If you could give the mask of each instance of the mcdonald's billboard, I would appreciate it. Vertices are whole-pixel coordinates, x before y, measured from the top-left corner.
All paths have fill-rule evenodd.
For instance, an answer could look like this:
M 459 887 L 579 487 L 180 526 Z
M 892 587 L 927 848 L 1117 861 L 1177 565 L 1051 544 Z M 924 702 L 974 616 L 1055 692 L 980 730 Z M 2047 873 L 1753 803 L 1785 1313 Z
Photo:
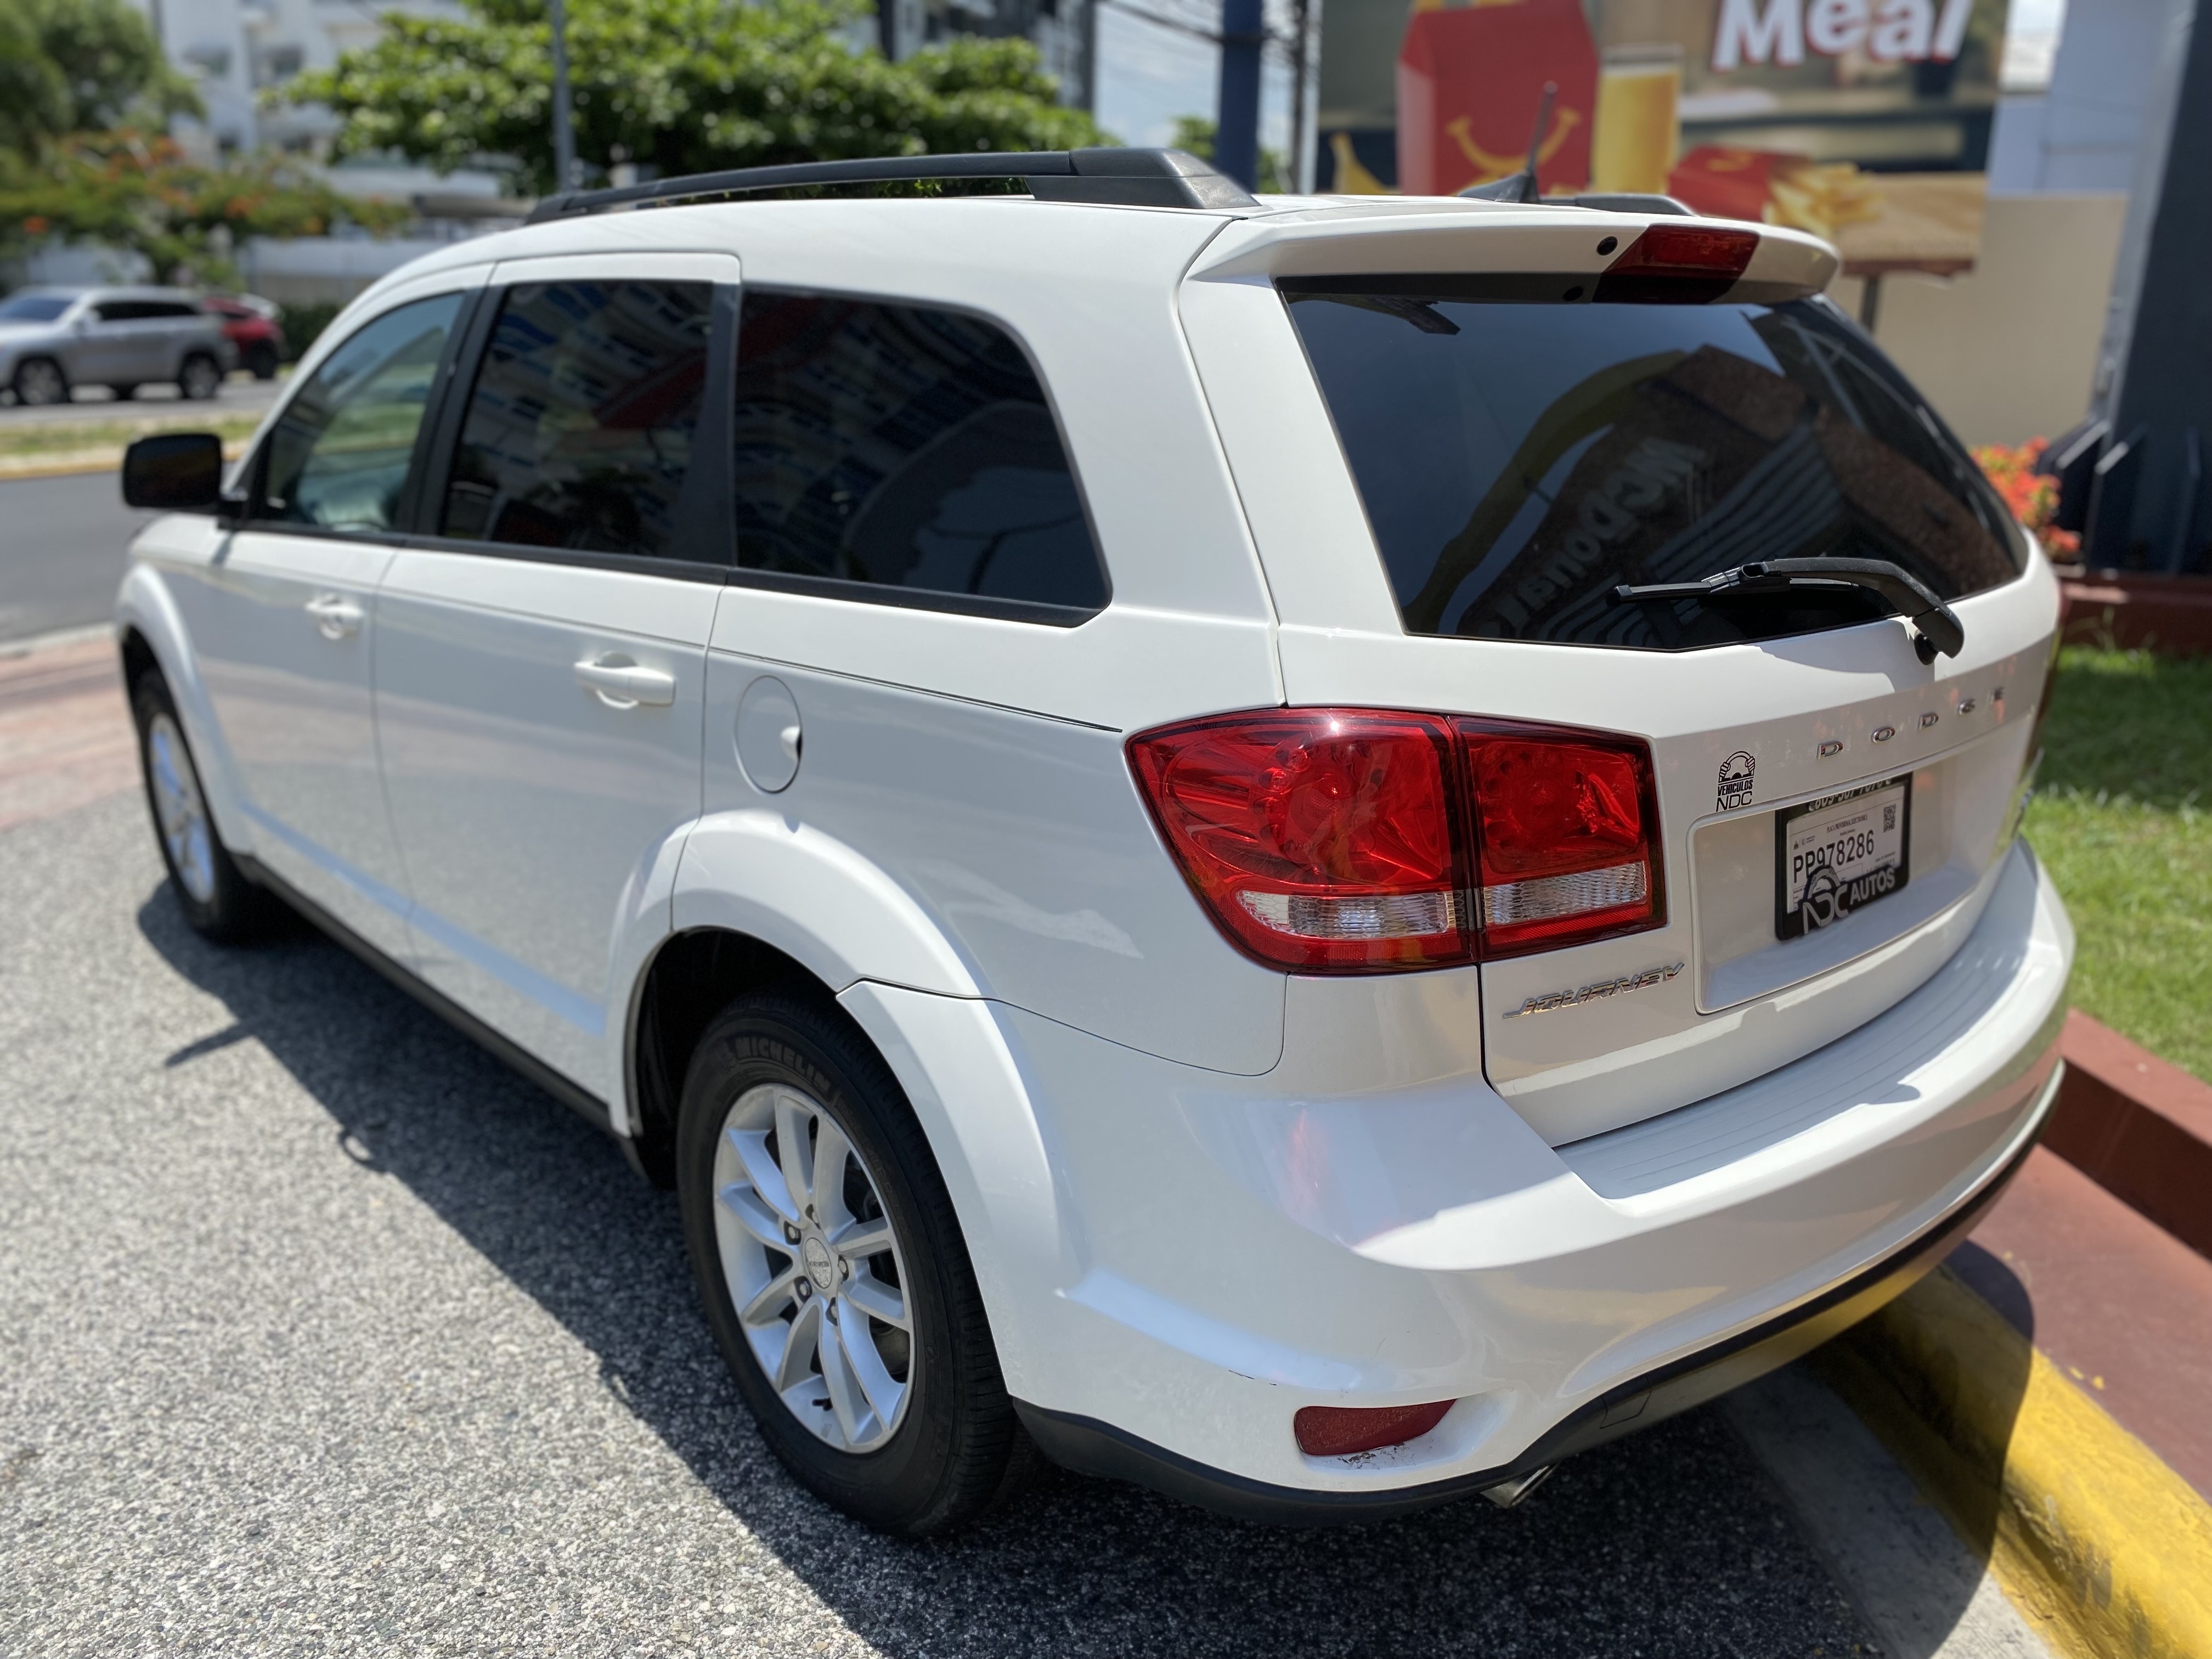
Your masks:
M 1325 9 L 1316 183 L 1323 191 L 1448 194 L 1519 171 L 1534 145 L 1547 194 L 1629 191 L 1670 194 L 1707 214 L 1799 226 L 1837 242 L 1848 270 L 1865 276 L 1910 269 L 1949 274 L 1971 268 L 1978 249 L 2007 0 L 1329 0 Z M 1555 88 L 1540 134 L 1534 130 L 1547 82 Z

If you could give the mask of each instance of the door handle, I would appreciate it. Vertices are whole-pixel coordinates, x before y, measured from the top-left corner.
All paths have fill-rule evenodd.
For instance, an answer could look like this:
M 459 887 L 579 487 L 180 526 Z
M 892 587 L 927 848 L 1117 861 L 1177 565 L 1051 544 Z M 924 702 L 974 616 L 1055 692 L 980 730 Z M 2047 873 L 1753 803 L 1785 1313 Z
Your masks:
M 322 594 L 308 601 L 304 608 L 325 639 L 337 641 L 358 632 L 365 618 L 365 613 L 360 606 L 337 594 Z
M 674 702 L 676 684 L 673 675 L 638 665 L 626 659 L 611 654 L 575 663 L 574 672 L 579 683 L 592 690 L 605 706 L 621 710 L 642 706 L 667 707 Z

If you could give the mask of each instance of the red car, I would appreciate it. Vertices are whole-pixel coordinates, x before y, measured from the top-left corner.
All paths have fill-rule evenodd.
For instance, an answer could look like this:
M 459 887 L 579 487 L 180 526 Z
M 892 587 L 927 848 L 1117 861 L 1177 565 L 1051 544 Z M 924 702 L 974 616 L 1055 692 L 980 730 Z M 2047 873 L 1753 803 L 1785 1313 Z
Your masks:
M 238 366 L 249 369 L 257 380 L 268 380 L 275 377 L 284 350 L 285 340 L 274 303 L 254 297 L 208 296 L 202 301 L 204 309 L 222 318 L 224 335 L 235 346 Z

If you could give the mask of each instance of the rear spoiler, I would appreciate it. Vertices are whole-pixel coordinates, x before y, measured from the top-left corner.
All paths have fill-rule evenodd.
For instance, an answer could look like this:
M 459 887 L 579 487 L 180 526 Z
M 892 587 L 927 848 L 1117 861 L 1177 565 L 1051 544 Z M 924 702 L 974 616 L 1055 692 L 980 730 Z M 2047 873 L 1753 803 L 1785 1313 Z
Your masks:
M 1378 198 L 1239 221 L 1224 227 L 1189 273 L 1194 281 L 1263 279 L 1296 287 L 1341 286 L 1349 292 L 1370 278 L 1369 291 L 1447 293 L 1527 302 L 1780 302 L 1825 291 L 1840 268 L 1838 256 L 1829 244 L 1796 229 L 1644 209 L 1632 213 L 1579 200 L 1573 205 L 1431 198 Z

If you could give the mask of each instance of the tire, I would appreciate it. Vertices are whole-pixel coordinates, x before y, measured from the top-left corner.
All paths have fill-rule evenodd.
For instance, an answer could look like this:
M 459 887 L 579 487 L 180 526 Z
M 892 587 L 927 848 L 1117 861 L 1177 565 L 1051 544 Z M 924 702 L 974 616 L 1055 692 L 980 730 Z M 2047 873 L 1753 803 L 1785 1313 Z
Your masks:
M 920 1127 L 887 1066 L 840 1012 L 784 996 L 756 996 L 732 1005 L 706 1030 L 690 1064 L 679 1114 L 676 1167 L 687 1248 L 710 1328 L 765 1440 L 800 1482 L 832 1505 L 885 1533 L 916 1538 L 960 1528 L 1019 1487 L 1037 1458 L 1009 1402 L 972 1268 L 949 1198 Z M 814 1182 L 825 1134 L 836 1133 L 850 1148 L 836 1183 Z M 781 1172 L 787 1133 L 805 1144 L 794 1153 L 809 1201 L 793 1202 Z M 887 1246 L 865 1255 L 836 1248 L 858 1240 Z M 789 1353 L 781 1390 L 770 1371 Z
M 11 384 L 19 405 L 46 406 L 67 403 L 70 397 L 68 379 L 58 363 L 48 357 L 33 357 L 18 365 Z
M 212 399 L 218 396 L 222 379 L 222 371 L 214 357 L 197 351 L 185 359 L 179 369 L 178 385 L 180 396 L 186 400 L 203 401 Z
M 265 340 L 252 342 L 244 352 L 242 366 L 258 380 L 265 382 L 276 378 L 279 366 L 279 354 L 272 343 Z
M 172 886 L 188 925 L 205 938 L 224 944 L 241 943 L 268 934 L 280 927 L 287 914 L 280 900 L 248 880 L 224 847 L 206 806 L 198 768 L 169 690 L 159 672 L 143 673 L 131 690 L 143 781 L 157 842 Z

